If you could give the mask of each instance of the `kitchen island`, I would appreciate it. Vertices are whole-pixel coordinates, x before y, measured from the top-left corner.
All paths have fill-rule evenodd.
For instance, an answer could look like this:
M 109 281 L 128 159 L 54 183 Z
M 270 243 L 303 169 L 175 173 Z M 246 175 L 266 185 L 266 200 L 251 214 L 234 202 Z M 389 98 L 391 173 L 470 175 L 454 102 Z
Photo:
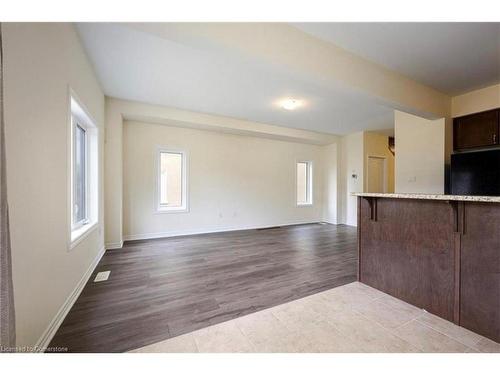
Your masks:
M 359 258 L 358 277 L 359 281 L 496 341 L 500 343 L 500 197 L 423 194 L 400 194 L 356 193 L 358 200 L 358 244 Z

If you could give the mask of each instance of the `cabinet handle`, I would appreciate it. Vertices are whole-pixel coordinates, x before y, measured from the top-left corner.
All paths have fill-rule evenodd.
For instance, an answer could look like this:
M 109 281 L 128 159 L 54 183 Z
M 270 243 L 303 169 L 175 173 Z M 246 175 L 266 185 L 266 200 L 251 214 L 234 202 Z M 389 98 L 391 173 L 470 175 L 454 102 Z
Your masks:
M 496 142 L 497 135 L 495 134 L 493 134 L 493 143 L 497 143 Z

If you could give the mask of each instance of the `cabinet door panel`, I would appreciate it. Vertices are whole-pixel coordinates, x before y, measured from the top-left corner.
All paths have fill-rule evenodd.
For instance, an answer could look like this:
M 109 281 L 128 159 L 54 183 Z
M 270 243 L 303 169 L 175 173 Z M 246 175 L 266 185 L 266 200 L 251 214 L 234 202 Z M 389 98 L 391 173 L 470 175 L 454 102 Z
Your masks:
M 496 145 L 499 141 L 498 130 L 498 110 L 485 112 L 454 119 L 454 149 L 458 150 L 463 149 Z
M 449 203 L 441 201 L 405 199 L 377 199 L 375 211 L 370 206 L 369 200 L 362 198 L 358 201 L 360 205 L 359 229 L 360 265 L 359 275 L 360 281 L 450 321 L 454 321 L 455 303 L 454 275 L 455 271 L 455 245 L 458 234 L 454 230 L 456 226 L 453 207 Z M 377 220 L 372 220 L 374 212 Z
M 500 204 L 492 203 L 465 203 L 465 207 L 461 247 L 460 324 L 464 327 L 497 341 L 500 342 Z

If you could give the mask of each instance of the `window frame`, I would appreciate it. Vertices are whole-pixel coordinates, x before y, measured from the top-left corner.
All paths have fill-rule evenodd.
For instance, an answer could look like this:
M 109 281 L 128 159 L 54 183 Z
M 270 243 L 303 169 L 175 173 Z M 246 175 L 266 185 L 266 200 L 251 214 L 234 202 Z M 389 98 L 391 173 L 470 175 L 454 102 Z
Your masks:
M 314 187 L 313 180 L 313 172 L 314 174 L 313 165 L 313 161 L 300 159 L 301 160 L 296 160 L 295 165 L 295 205 L 298 207 L 309 207 L 314 205 L 313 194 Z M 299 203 L 297 198 L 298 190 L 298 173 L 297 168 L 300 163 L 306 164 L 306 193 L 307 201 L 304 203 Z
M 101 151 L 100 146 L 99 129 L 96 122 L 71 88 L 68 88 L 68 95 L 68 182 L 68 251 L 73 250 L 77 245 L 98 228 L 100 224 L 99 214 L 100 196 L 100 155 Z M 73 222 L 74 199 L 76 185 L 74 184 L 75 176 L 76 130 L 76 125 L 85 130 L 85 215 L 86 219 L 76 223 Z
M 161 146 L 158 146 L 155 153 L 155 176 L 156 180 L 155 207 L 155 213 L 185 213 L 189 212 L 189 194 L 188 183 L 189 179 L 188 177 L 189 173 L 188 152 L 185 150 Z M 162 153 L 180 154 L 182 159 L 181 166 L 181 206 L 168 206 L 161 203 L 161 157 Z

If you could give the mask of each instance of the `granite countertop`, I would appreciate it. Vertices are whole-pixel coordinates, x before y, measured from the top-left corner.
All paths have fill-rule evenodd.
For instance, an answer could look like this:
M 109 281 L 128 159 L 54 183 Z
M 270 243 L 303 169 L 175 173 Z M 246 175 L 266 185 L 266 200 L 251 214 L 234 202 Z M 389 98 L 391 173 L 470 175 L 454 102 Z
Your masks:
M 450 201 L 460 201 L 483 202 L 493 202 L 500 203 L 500 196 L 482 196 L 460 195 L 432 194 L 414 193 L 352 193 L 353 196 L 367 197 L 380 198 L 389 198 L 412 199 L 441 200 Z

